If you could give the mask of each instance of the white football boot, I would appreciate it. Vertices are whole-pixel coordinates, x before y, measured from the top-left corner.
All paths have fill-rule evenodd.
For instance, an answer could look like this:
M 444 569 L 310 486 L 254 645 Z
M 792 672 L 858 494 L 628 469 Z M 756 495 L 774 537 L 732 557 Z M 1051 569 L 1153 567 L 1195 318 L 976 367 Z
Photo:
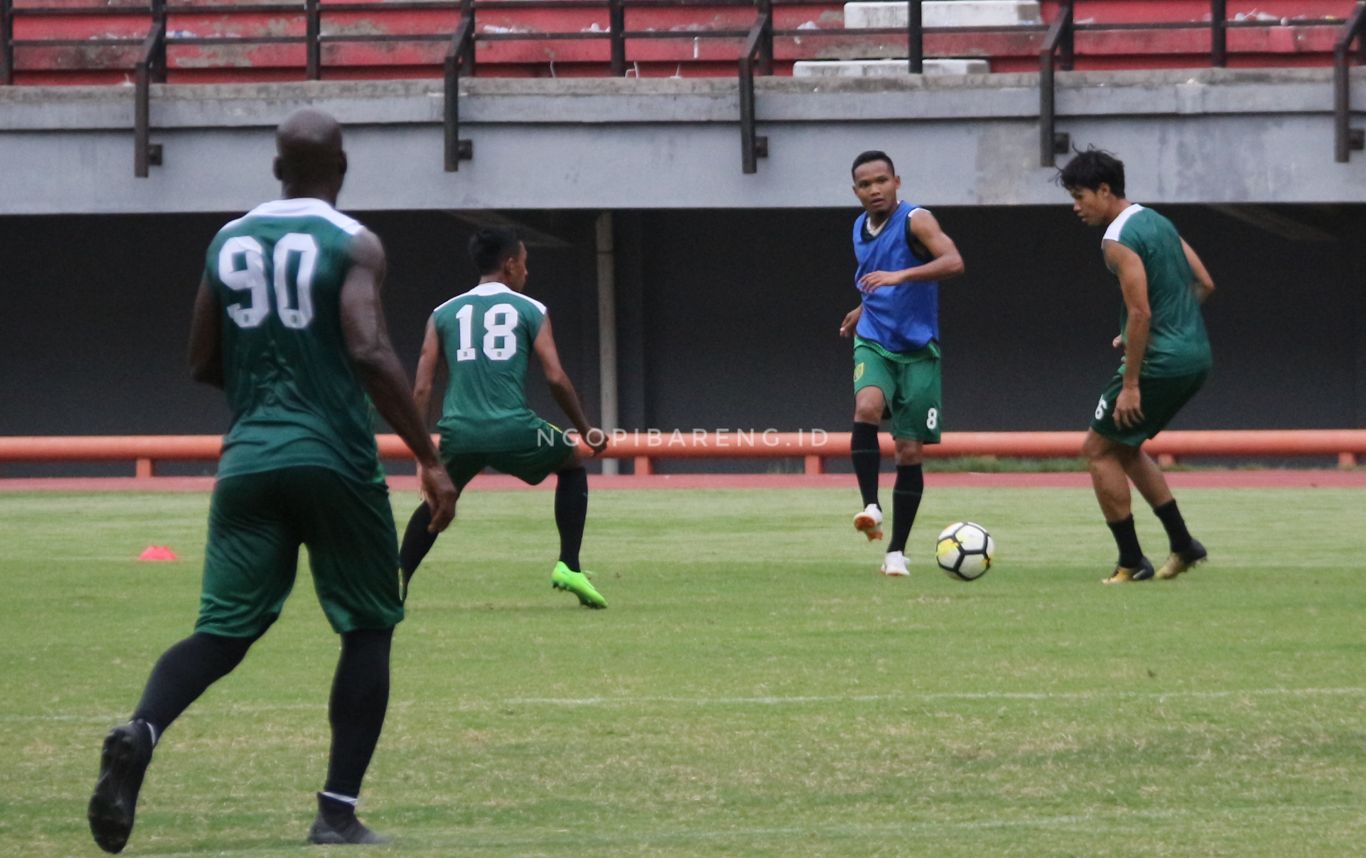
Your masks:
M 910 573 L 907 567 L 907 560 L 903 552 L 899 551 L 886 553 L 880 569 L 881 573 L 890 577 L 908 577 Z
M 882 525 L 883 521 L 883 514 L 880 508 L 875 504 L 869 504 L 863 511 L 854 516 L 853 521 L 854 528 L 865 535 L 869 541 L 883 539 Z

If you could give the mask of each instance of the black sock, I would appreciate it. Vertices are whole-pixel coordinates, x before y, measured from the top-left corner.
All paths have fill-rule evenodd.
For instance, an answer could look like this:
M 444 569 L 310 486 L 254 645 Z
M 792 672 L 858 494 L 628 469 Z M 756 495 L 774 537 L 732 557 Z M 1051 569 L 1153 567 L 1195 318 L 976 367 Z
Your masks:
M 210 685 L 230 672 L 239 664 L 256 638 L 234 638 L 197 632 L 174 645 L 163 654 L 154 667 L 133 716 L 133 720 L 143 720 L 149 724 L 158 738 Z
M 359 796 L 362 781 L 383 727 L 388 701 L 390 682 L 390 652 L 393 628 L 378 630 L 356 630 L 342 634 L 341 652 L 329 701 L 329 719 L 332 731 L 331 751 L 324 791 L 353 798 Z
M 1169 540 L 1170 551 L 1175 554 L 1188 550 L 1191 546 L 1192 538 L 1174 499 L 1161 506 L 1152 509 L 1163 525 Z
M 561 543 L 559 559 L 572 571 L 580 571 L 580 553 L 588 506 L 588 490 L 587 473 L 585 467 L 578 467 L 571 470 L 562 471 L 558 473 L 554 504 L 554 512 Z
M 924 488 L 923 468 L 921 464 L 897 466 L 897 475 L 893 490 L 893 515 L 892 536 L 888 546 L 888 552 L 904 551 L 911 530 L 917 514 Z
M 405 581 L 411 577 L 422 560 L 434 545 L 438 535 L 427 530 L 431 522 L 431 511 L 424 501 L 413 513 L 405 529 L 400 551 L 400 564 Z
M 878 441 L 878 424 L 855 421 L 851 434 L 851 456 L 864 506 L 871 504 L 878 505 L 878 485 L 881 456 Z
M 326 795 L 321 792 L 317 794 L 319 813 L 327 822 L 335 827 L 341 827 L 349 823 L 355 816 L 355 804 L 330 795 Z
M 1133 515 L 1119 521 L 1107 523 L 1115 539 L 1119 552 L 1118 565 L 1126 568 L 1133 569 L 1141 565 L 1143 555 L 1135 529 Z

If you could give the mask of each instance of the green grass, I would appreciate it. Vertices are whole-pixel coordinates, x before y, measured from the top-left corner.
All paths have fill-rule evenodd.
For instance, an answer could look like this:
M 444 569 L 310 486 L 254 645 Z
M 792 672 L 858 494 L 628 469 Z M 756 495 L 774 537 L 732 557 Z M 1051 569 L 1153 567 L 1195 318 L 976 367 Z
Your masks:
M 989 473 L 1010 472 L 1070 472 L 1085 471 L 1087 466 L 1085 459 L 1079 457 L 1067 458 L 1026 458 L 987 456 L 957 456 L 943 459 L 932 458 L 925 461 L 925 470 L 930 473 L 939 472 L 985 472 Z
M 409 617 L 398 631 L 390 716 L 366 785 L 363 817 L 401 842 L 383 853 L 410 856 L 1337 856 L 1366 854 L 1366 596 L 1360 534 L 1366 495 L 1349 490 L 1183 491 L 1180 502 L 1213 561 L 1175 582 L 1101 587 L 1114 551 L 1088 490 L 929 490 L 913 545 L 910 581 L 878 576 L 879 551 L 850 529 L 854 490 L 595 492 L 584 554 L 612 608 L 591 613 L 548 585 L 556 548 L 549 492 L 479 492 L 477 483 L 413 585 Z M 207 499 L 199 495 L 34 495 L 0 494 L 0 751 L 0 855 L 94 856 L 83 816 L 103 733 L 133 708 L 154 659 L 193 626 Z M 149 773 L 128 855 L 333 855 L 301 845 L 327 754 L 326 698 L 337 648 L 304 575 L 278 626 L 170 730 Z M 998 566 L 977 583 L 956 583 L 932 568 L 930 543 L 938 526 L 966 516 L 987 525 L 999 541 Z M 148 544 L 171 544 L 182 561 L 156 565 L 132 559 Z M 1155 518 L 1140 513 L 1140 534 L 1155 561 L 1165 552 Z M 401 519 L 416 501 L 397 496 Z

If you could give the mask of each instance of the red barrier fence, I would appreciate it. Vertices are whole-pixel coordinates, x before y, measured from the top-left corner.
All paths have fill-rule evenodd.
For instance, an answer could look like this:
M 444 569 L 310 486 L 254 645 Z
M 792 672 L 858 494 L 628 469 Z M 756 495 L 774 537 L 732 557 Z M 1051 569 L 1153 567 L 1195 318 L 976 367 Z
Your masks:
M 757 459 L 802 458 L 806 474 L 823 474 L 825 459 L 848 457 L 851 447 L 848 433 L 805 430 L 799 432 L 747 431 L 617 430 L 604 456 L 633 461 L 635 475 L 652 474 L 655 461 L 669 459 Z M 1189 457 L 1252 458 L 1335 456 L 1341 468 L 1355 467 L 1359 456 L 1366 455 L 1366 429 L 1342 430 L 1228 430 L 1164 432 L 1145 446 L 1147 450 L 1165 464 Z M 221 451 L 222 436 L 0 436 L 0 462 L 88 462 L 133 461 L 137 478 L 153 477 L 160 461 L 216 461 Z M 1084 432 L 961 432 L 944 434 L 942 444 L 925 447 L 927 457 L 1069 458 L 1078 456 Z M 411 459 L 411 455 L 397 435 L 378 435 L 379 454 L 386 459 Z M 893 453 L 893 441 L 884 434 L 881 443 L 884 456 Z

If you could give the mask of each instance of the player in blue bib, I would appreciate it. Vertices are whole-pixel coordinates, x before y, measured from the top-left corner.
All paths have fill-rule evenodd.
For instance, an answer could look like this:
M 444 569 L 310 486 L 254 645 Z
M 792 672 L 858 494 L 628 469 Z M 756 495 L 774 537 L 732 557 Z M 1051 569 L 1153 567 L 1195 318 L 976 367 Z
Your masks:
M 1087 225 L 1105 227 L 1101 248 L 1106 265 L 1118 280 L 1122 297 L 1119 334 L 1112 343 L 1124 350 L 1122 363 L 1098 401 L 1082 452 L 1088 461 L 1097 500 L 1119 550 L 1119 559 L 1105 583 L 1174 578 L 1208 557 L 1206 549 L 1191 536 L 1158 464 L 1142 448 L 1143 442 L 1156 435 L 1201 388 L 1212 365 L 1211 350 L 1200 307 L 1215 287 L 1202 261 L 1167 218 L 1126 198 L 1124 164 L 1108 153 L 1090 149 L 1077 155 L 1060 171 L 1059 180 L 1074 200 L 1073 210 Z M 1142 552 L 1131 511 L 1130 481 L 1137 488 L 1164 526 L 1169 542 L 1170 556 L 1157 571 Z
M 938 281 L 963 274 L 964 264 L 956 246 L 927 209 L 897 200 L 901 181 L 889 156 L 875 149 L 858 154 L 852 165 L 853 190 L 865 210 L 854 222 L 852 238 L 857 267 L 853 283 L 861 294 L 861 305 L 846 315 L 840 327 L 841 336 L 853 336 L 855 409 L 851 443 L 852 459 L 864 507 L 854 518 L 854 527 L 871 541 L 882 537 L 883 514 L 878 493 L 880 458 L 878 427 L 885 414 L 890 414 L 897 470 L 893 493 L 892 537 L 880 571 L 895 578 L 909 575 L 904 550 L 923 494 L 922 446 L 940 441 L 942 406 L 938 315 Z

